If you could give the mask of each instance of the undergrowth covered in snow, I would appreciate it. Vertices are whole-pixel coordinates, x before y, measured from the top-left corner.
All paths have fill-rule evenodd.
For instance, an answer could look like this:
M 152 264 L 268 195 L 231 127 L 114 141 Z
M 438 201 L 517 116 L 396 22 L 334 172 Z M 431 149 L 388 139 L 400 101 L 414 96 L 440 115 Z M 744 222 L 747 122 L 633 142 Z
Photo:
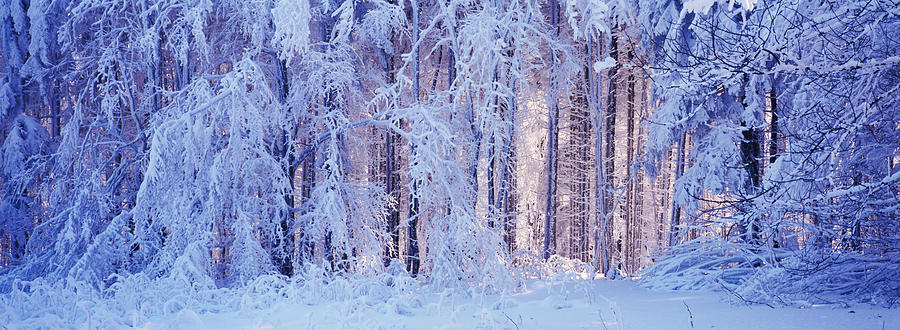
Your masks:
M 13 327 L 20 326 L 44 328 L 110 328 L 158 326 L 153 320 L 168 320 L 175 324 L 194 324 L 204 315 L 231 313 L 254 313 L 285 304 L 300 304 L 309 306 L 337 304 L 337 317 L 345 322 L 357 322 L 355 326 L 364 326 L 368 315 L 412 315 L 420 312 L 435 313 L 444 308 L 453 308 L 457 301 L 474 301 L 479 309 L 485 309 L 478 317 L 489 327 L 509 320 L 492 311 L 516 305 L 503 297 L 526 291 L 525 278 L 541 278 L 556 285 L 548 288 L 547 307 L 558 309 L 571 308 L 573 297 L 587 297 L 589 301 L 604 301 L 589 287 L 590 269 L 586 264 L 563 258 L 555 257 L 548 261 L 532 260 L 516 280 L 503 286 L 446 286 L 444 281 L 433 281 L 427 277 L 413 278 L 406 271 L 403 264 L 395 260 L 378 275 L 337 272 L 310 263 L 305 265 L 292 277 L 274 274 L 262 275 L 242 286 L 218 287 L 215 281 L 187 263 L 180 263 L 165 277 L 151 278 L 142 273 L 124 276 L 116 275 L 106 280 L 110 285 L 99 288 L 71 277 L 61 281 L 50 282 L 40 278 L 29 281 L 14 280 L 9 292 L 0 296 L 0 322 Z M 429 296 L 438 297 L 438 304 L 426 304 L 424 299 Z
M 700 237 L 690 242 L 667 249 L 668 255 L 645 270 L 641 281 L 644 286 L 658 290 L 713 290 L 726 292 L 738 303 L 806 307 L 816 304 L 844 304 L 856 302 L 892 307 L 900 304 L 900 273 L 900 264 L 890 261 L 898 259 L 895 255 L 873 256 L 850 252 L 839 254 L 809 251 L 791 251 L 773 248 L 760 252 L 760 246 L 728 241 L 715 237 Z
M 183 321 L 188 321 L 206 313 L 247 312 L 262 310 L 283 302 L 297 302 L 312 305 L 330 302 L 351 300 L 367 307 L 377 306 L 401 311 L 417 308 L 417 292 L 426 288 L 404 272 L 384 273 L 374 277 L 330 275 L 320 267 L 310 266 L 304 270 L 305 274 L 292 277 L 277 275 L 261 275 L 244 286 L 232 288 L 218 288 L 210 281 L 195 281 L 182 275 L 151 279 L 141 274 L 121 278 L 110 287 L 98 289 L 70 278 L 63 282 L 50 283 L 41 279 L 14 283 L 10 293 L 0 296 L 0 320 L 7 325 L 25 325 L 44 328 L 97 327 L 105 328 L 140 327 L 158 317 Z

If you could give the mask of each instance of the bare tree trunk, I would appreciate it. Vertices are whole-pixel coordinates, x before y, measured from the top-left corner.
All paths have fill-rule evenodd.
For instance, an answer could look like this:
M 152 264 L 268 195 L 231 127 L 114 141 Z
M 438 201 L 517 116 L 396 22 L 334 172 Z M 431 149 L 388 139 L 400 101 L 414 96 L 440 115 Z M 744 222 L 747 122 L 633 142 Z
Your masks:
M 599 73 L 594 73 L 589 76 L 591 95 L 589 99 L 592 105 L 591 112 L 594 140 L 594 204 L 594 223 L 593 234 L 594 246 L 593 267 L 595 272 L 606 273 L 609 267 L 609 250 L 606 232 L 606 216 L 607 212 L 606 203 L 606 180 L 604 158 L 604 127 L 603 108 L 601 104 L 601 85 L 599 79 Z M 589 54 L 593 57 L 592 63 L 599 59 L 600 47 L 593 48 L 593 42 L 589 41 L 587 45 Z
M 770 123 L 770 130 L 769 152 L 770 152 L 769 163 L 773 163 L 777 160 L 778 154 L 778 130 L 779 132 L 777 98 L 775 84 L 775 80 L 773 77 L 772 85 L 769 94 L 771 112 Z
M 578 105 L 580 122 L 579 126 L 578 153 L 579 158 L 578 171 L 578 197 L 579 205 L 577 214 L 578 236 L 578 258 L 583 262 L 588 262 L 589 259 L 588 248 L 589 237 L 588 230 L 590 215 L 590 183 L 591 157 L 590 153 L 591 131 L 591 108 L 587 99 L 589 84 L 585 84 L 582 88 L 584 94 L 580 97 L 580 101 Z M 587 64 L 584 69 L 585 80 L 582 82 L 587 83 L 588 76 L 590 75 L 591 66 Z
M 510 190 L 512 185 L 511 164 L 513 155 L 512 154 L 513 127 L 515 118 L 515 101 L 510 99 L 510 104 L 506 110 L 506 117 L 509 123 L 507 130 L 507 139 L 504 143 L 501 152 L 500 168 L 499 181 L 498 196 L 495 202 L 494 209 L 499 213 L 499 217 L 504 233 L 504 239 L 510 252 L 514 251 L 514 233 L 515 219 L 511 209 L 512 204 Z
M 51 137 L 58 137 L 61 133 L 61 122 L 62 118 L 60 92 L 62 89 L 62 79 L 58 78 L 59 74 L 51 74 L 49 78 L 49 83 L 50 87 L 48 91 L 48 96 L 51 112 L 51 129 L 50 133 Z M 59 67 L 60 61 L 59 46 L 56 38 L 49 38 L 50 46 L 48 50 L 52 68 L 51 67 L 50 72 L 58 70 L 63 70 L 63 68 Z M 61 4 L 54 4 L 51 9 L 52 13 L 47 14 L 51 19 L 49 29 L 54 32 L 58 30 L 58 24 L 61 24 L 61 17 L 65 9 Z
M 617 103 L 618 89 L 617 85 L 619 65 L 617 28 L 612 32 L 608 54 L 616 63 L 613 67 L 608 70 L 608 85 L 605 120 L 605 132 L 606 136 L 605 147 L 605 171 L 606 177 L 604 181 L 605 185 L 604 189 L 608 190 L 613 187 L 615 175 L 615 136 Z M 610 221 L 615 212 L 613 208 L 614 204 L 611 198 L 604 199 L 607 214 L 603 217 L 602 227 L 604 232 L 604 239 L 607 245 L 607 256 L 608 266 L 603 268 L 607 271 L 612 267 L 613 262 L 609 255 L 613 235 L 613 221 Z
M 497 163 L 497 149 L 495 143 L 496 137 L 492 131 L 488 143 L 488 148 L 487 155 L 489 159 L 487 170 L 487 198 L 488 224 L 489 228 L 494 228 L 497 219 L 499 208 L 496 207 L 496 181 L 495 174 Z M 492 102 L 492 108 L 497 113 L 498 117 L 502 118 L 504 114 L 500 107 L 499 95 L 494 95 Z M 499 79 L 499 61 L 497 65 L 494 69 L 494 73 L 492 79 L 492 86 L 496 86 Z M 492 87 L 492 91 L 496 93 L 496 87 Z
M 627 99 L 627 144 L 626 179 L 627 180 L 626 191 L 625 218 L 626 218 L 625 261 L 626 271 L 629 275 L 635 272 L 635 262 L 636 236 L 639 228 L 636 224 L 636 219 L 634 215 L 634 192 L 636 176 L 633 170 L 635 147 L 634 143 L 635 135 L 635 78 L 633 69 L 629 69 Z M 633 60 L 633 50 L 629 50 L 629 60 Z
M 769 158 L 769 164 L 775 163 L 778 157 L 779 124 L 776 88 L 777 81 L 774 76 L 772 79 L 772 85 L 769 92 L 770 107 L 771 112 L 770 123 Z M 770 239 L 771 243 L 771 247 L 777 248 L 784 244 L 784 237 L 781 238 L 779 226 L 775 226 L 775 231 Z
M 162 91 L 166 89 L 164 81 L 165 71 L 165 64 L 163 58 L 164 54 L 162 50 L 163 49 L 164 41 L 166 37 L 164 31 L 159 31 L 159 36 L 156 49 L 155 50 L 156 55 L 155 58 L 156 60 L 154 69 L 155 83 L 158 90 L 153 92 L 154 112 L 157 112 L 164 107 L 162 95 Z
M 488 221 L 489 228 L 495 228 L 495 221 L 498 215 L 498 210 L 496 207 L 496 201 L 495 192 L 496 188 L 495 169 L 497 165 L 495 142 L 495 139 L 492 135 L 488 143 L 488 156 L 490 160 L 488 164 L 487 175 Z
M 668 246 L 674 246 L 679 243 L 680 239 L 679 229 L 678 228 L 680 225 L 681 209 L 673 194 L 671 202 L 671 210 Z M 677 144 L 675 157 L 676 157 L 675 173 L 673 180 L 673 185 L 680 178 L 683 173 L 684 169 L 686 133 L 679 133 L 679 138 Z
M 650 246 L 656 246 L 661 244 L 658 242 L 651 242 L 655 236 L 653 229 L 656 223 L 650 222 L 645 209 L 645 189 L 650 187 L 645 179 L 644 170 L 637 164 L 633 164 L 638 180 L 635 186 L 634 199 L 636 215 L 638 222 L 639 229 L 637 240 L 638 240 L 637 269 L 640 270 L 643 265 L 642 260 L 645 255 L 649 255 L 648 250 Z M 643 75 L 644 71 L 638 71 L 637 81 L 640 87 L 640 93 L 636 93 L 637 100 L 636 105 L 637 110 L 635 114 L 640 122 L 648 114 L 647 86 L 646 81 Z M 644 137 L 646 133 L 645 127 L 641 125 L 636 125 L 636 132 L 637 139 L 635 143 L 640 149 L 644 144 Z M 642 151 L 636 151 L 637 158 L 640 159 Z
M 590 217 L 591 193 L 590 185 L 591 157 L 590 152 L 592 136 L 592 123 L 594 119 L 591 114 L 592 102 L 588 100 L 592 85 L 591 78 L 591 61 L 587 60 L 583 64 L 580 83 L 577 89 L 579 93 L 572 100 L 572 105 L 570 115 L 570 143 L 566 157 L 571 163 L 569 176 L 571 219 L 569 229 L 571 257 L 585 262 L 589 262 L 588 245 L 590 238 L 588 232 L 588 225 Z M 589 55 L 589 49 L 586 45 L 585 50 Z
M 545 199 L 544 239 L 543 244 L 543 259 L 548 259 L 552 253 L 555 253 L 555 247 L 552 240 L 553 236 L 552 229 L 556 219 L 557 189 L 557 178 L 558 162 L 557 158 L 558 148 L 558 125 L 559 117 L 558 94 L 558 78 L 556 77 L 558 62 L 557 56 L 554 52 L 550 76 L 550 95 L 547 101 L 549 106 L 548 123 L 548 151 L 546 163 L 547 173 L 547 187 Z M 550 19 L 552 28 L 555 30 L 555 35 L 559 35 L 559 5 L 557 0 L 550 0 Z
M 399 155 L 396 151 L 396 147 L 399 137 L 394 131 L 384 131 L 384 153 L 385 160 L 384 169 L 385 191 L 396 203 L 400 203 Z M 389 243 L 385 249 L 385 257 L 384 264 L 388 265 L 391 259 L 399 258 L 400 244 L 400 237 L 399 233 L 400 221 L 400 208 L 395 204 L 389 211 L 387 218 L 387 231 L 390 238 Z M 394 57 L 381 50 L 380 52 L 383 68 L 389 85 L 395 84 L 395 78 L 394 68 L 395 66 Z

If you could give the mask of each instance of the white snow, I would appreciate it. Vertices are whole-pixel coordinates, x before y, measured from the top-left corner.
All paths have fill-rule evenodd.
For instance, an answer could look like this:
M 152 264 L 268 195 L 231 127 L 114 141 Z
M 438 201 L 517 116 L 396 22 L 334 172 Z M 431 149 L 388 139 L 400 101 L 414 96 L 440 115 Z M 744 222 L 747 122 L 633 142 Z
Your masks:
M 687 12 L 703 13 L 702 14 L 706 15 L 715 3 L 719 2 L 723 5 L 728 5 L 724 8 L 732 8 L 736 0 L 691 0 L 684 3 L 684 10 Z M 743 9 L 748 11 L 753 9 L 758 0 L 742 0 L 738 2 Z
M 564 281 L 528 281 L 523 292 L 510 295 L 463 296 L 449 293 L 419 293 L 400 299 L 393 297 L 381 301 L 365 296 L 327 303 L 309 304 L 298 301 L 281 301 L 261 309 L 250 309 L 214 314 L 197 314 L 188 310 L 152 319 L 141 328 L 208 329 L 328 329 L 332 328 L 453 329 L 493 328 L 504 329 L 896 329 L 900 324 L 900 310 L 863 305 L 846 307 L 820 306 L 805 309 L 789 308 L 773 308 L 763 305 L 736 305 L 726 301 L 730 298 L 714 292 L 661 292 L 644 289 L 631 280 L 609 281 L 568 280 Z
M 610 57 L 608 56 L 601 61 L 599 61 L 595 62 L 593 66 L 595 71 L 598 72 L 614 67 L 617 63 L 617 61 Z

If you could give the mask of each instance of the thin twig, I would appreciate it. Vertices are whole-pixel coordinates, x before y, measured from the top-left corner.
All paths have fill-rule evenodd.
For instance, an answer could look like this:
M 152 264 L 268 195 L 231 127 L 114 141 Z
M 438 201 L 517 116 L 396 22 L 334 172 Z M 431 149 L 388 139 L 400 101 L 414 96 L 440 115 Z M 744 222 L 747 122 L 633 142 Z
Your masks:
M 608 326 L 607 328 L 604 318 L 603 320 L 602 311 L 603 310 L 599 310 L 598 312 L 601 322 L 602 325 L 603 323 L 604 330 L 608 330 Z
M 691 310 L 684 300 L 682 300 L 683 305 L 686 307 L 687 311 L 689 314 L 689 320 L 691 327 L 691 329 L 695 329 L 694 328 L 693 318 Z
M 502 314 L 512 323 L 513 323 L 517 330 L 519 328 L 518 324 L 505 313 L 506 312 L 501 310 Z
M 722 287 L 722 288 L 735 296 L 744 302 L 750 304 L 762 304 L 767 306 L 773 309 L 775 309 L 775 307 L 768 303 L 760 301 L 754 301 L 745 299 L 743 296 L 733 290 L 729 289 L 729 288 L 719 281 L 716 282 Z

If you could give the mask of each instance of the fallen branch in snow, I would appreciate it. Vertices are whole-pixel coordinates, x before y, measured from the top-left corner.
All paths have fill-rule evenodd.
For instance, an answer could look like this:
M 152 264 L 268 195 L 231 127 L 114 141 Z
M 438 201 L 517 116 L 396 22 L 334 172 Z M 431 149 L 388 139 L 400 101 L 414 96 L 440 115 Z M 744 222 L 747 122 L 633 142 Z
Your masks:
M 742 295 L 735 291 L 729 288 L 723 283 L 722 283 L 718 281 L 716 282 L 726 291 L 730 293 L 738 298 L 742 301 L 748 304 L 762 304 L 767 306 L 773 309 L 775 309 L 775 307 L 770 304 L 766 302 L 750 300 L 744 298 Z
M 505 313 L 506 312 L 501 310 L 502 314 L 517 328 L 515 329 L 519 329 L 519 328 L 518 324 Z
M 602 314 L 602 311 L 598 311 L 598 314 L 600 318 L 601 324 L 603 325 L 604 329 L 604 330 L 608 330 L 608 327 L 606 325 L 605 319 L 604 321 Z
M 682 302 L 684 306 L 685 306 L 689 315 L 689 320 L 691 327 L 691 329 L 694 329 L 694 326 L 692 313 L 690 308 L 683 299 Z

